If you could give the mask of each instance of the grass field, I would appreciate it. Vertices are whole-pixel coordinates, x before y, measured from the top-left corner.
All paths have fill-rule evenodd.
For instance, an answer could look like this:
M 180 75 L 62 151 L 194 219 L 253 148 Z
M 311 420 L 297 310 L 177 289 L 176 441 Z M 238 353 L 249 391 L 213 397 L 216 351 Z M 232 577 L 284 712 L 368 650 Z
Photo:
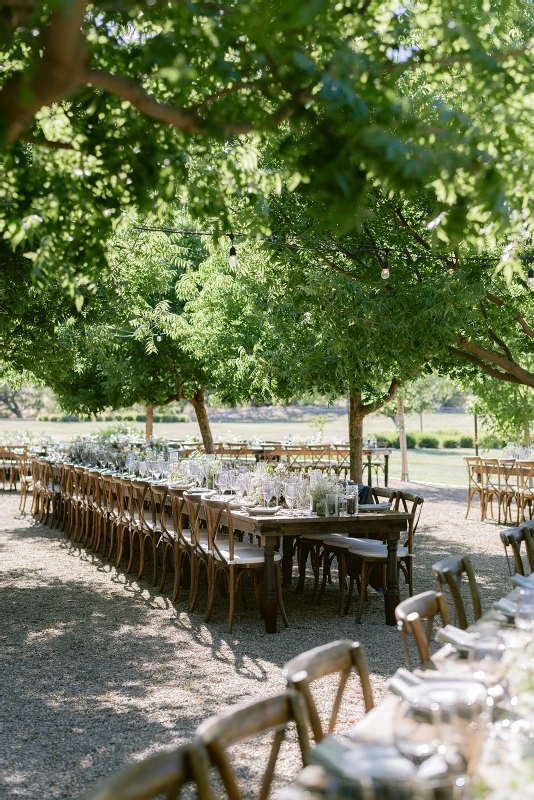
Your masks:
M 246 420 L 229 420 L 211 423 L 214 437 L 248 439 L 257 437 L 272 440 L 284 438 L 290 434 L 304 438 L 314 434 L 314 429 L 309 425 L 314 416 L 305 414 L 303 419 L 264 419 L 260 409 L 257 418 L 252 417 Z M 415 449 L 409 451 L 409 473 L 411 480 L 462 485 L 466 483 L 464 456 L 474 455 L 474 449 L 440 450 L 423 450 Z M 2 420 L 0 422 L 0 440 L 3 432 L 25 432 L 48 434 L 57 439 L 64 439 L 91 434 L 112 424 L 104 422 L 55 423 L 30 420 Z M 440 436 L 455 432 L 474 435 L 473 416 L 464 414 L 428 414 L 423 417 L 423 431 Z M 154 428 L 155 436 L 177 439 L 199 434 L 196 422 L 184 423 L 155 423 Z M 347 415 L 339 411 L 332 413 L 324 428 L 324 436 L 346 440 L 348 424 Z M 395 429 L 392 421 L 381 415 L 372 415 L 365 419 L 364 433 L 393 433 Z M 400 454 L 395 450 L 390 460 L 390 470 L 392 477 L 400 477 Z M 411 433 L 419 433 L 420 418 L 408 416 L 406 430 Z M 143 423 L 130 423 L 142 433 L 144 429 Z

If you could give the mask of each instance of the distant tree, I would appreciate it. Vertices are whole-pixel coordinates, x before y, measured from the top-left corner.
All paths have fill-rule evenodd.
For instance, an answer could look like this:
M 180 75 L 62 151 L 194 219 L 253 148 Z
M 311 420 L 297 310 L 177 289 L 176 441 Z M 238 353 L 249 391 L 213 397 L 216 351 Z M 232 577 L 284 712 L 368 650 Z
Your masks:
M 469 405 L 470 409 L 483 419 L 484 427 L 500 438 L 530 446 L 532 442 L 532 427 L 534 423 L 534 391 L 524 386 L 507 384 L 496 380 L 484 378 L 471 382 L 470 387 L 473 393 L 473 397 Z M 534 365 L 534 356 L 530 356 L 533 367 Z
M 420 430 L 423 431 L 423 415 L 436 410 L 457 392 L 457 388 L 451 380 L 434 373 L 420 375 L 412 381 L 405 383 L 398 392 L 403 401 L 405 413 L 418 413 L 420 420 Z M 381 409 L 381 413 L 391 419 L 397 426 L 397 402 L 392 402 Z

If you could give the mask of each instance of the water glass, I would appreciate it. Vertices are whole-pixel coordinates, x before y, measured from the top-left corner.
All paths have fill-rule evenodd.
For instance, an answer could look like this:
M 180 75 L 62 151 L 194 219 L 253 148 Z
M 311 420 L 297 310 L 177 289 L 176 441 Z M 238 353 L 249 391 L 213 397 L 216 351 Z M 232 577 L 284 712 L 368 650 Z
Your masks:
M 529 639 L 534 631 L 534 590 L 526 589 L 521 589 L 517 601 L 517 606 L 515 616 L 515 624 L 518 629 L 529 634 Z
M 326 496 L 326 515 L 330 517 L 334 517 L 338 516 L 338 492 L 328 493 Z

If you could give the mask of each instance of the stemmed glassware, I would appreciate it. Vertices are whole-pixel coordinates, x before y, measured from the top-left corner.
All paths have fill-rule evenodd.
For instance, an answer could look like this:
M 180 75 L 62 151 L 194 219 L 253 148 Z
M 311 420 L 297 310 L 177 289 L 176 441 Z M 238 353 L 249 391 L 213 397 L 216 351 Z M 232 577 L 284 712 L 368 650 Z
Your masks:
M 290 515 L 293 516 L 294 514 L 294 504 L 297 499 L 299 495 L 299 487 L 297 483 L 293 481 L 288 481 L 285 486 L 285 492 L 284 492 L 286 501 L 289 506 L 290 510 Z
M 534 633 L 534 590 L 526 589 L 521 589 L 517 601 L 515 617 L 515 624 L 518 629 L 526 634 L 530 642 Z
M 264 480 L 262 486 L 262 493 L 264 501 L 265 506 L 268 507 L 270 502 L 274 495 L 274 485 L 273 481 L 269 480 Z

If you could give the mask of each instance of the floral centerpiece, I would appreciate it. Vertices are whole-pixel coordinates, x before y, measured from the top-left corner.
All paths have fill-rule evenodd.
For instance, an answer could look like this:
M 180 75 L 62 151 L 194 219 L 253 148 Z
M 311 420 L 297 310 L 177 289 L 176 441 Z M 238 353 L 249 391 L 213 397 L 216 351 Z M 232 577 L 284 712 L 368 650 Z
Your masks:
M 338 493 L 339 489 L 339 483 L 337 477 L 314 470 L 310 475 L 310 481 L 308 490 L 314 509 L 319 516 L 325 516 L 327 509 L 327 496 L 330 494 Z

